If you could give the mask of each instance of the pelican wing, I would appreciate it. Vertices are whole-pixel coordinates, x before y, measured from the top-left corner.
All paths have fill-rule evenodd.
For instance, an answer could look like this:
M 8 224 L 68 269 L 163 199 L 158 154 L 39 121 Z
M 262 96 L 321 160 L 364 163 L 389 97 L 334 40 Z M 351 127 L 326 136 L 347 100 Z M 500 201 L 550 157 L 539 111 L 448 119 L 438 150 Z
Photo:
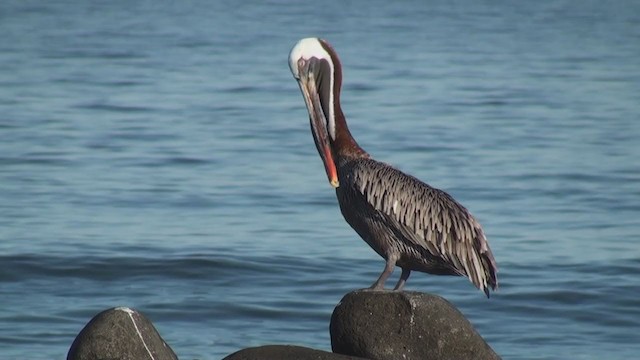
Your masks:
M 494 258 L 480 224 L 465 208 L 444 191 L 434 188 L 414 177 L 406 174 L 389 165 L 370 159 L 363 159 L 355 163 L 351 184 L 355 189 L 396 231 L 404 236 L 405 240 L 419 246 L 442 259 L 462 275 L 466 275 L 475 286 L 483 290 L 488 296 L 488 287 L 495 289 L 497 285 L 496 274 L 497 268 Z

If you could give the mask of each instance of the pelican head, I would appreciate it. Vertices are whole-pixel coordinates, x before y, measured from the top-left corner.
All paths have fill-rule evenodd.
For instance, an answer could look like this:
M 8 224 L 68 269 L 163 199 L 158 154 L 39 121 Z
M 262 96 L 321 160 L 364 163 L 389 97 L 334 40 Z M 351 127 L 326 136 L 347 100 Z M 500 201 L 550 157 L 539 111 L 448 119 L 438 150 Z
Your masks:
M 304 98 L 309 115 L 312 132 L 316 147 L 324 164 L 329 181 L 332 186 L 337 188 L 339 184 L 336 165 L 334 159 L 333 143 L 336 139 L 336 108 L 338 101 L 341 78 L 341 66 L 336 53 L 326 41 L 318 38 L 306 38 L 299 41 L 292 49 L 289 56 L 289 65 L 292 73 L 299 85 Z

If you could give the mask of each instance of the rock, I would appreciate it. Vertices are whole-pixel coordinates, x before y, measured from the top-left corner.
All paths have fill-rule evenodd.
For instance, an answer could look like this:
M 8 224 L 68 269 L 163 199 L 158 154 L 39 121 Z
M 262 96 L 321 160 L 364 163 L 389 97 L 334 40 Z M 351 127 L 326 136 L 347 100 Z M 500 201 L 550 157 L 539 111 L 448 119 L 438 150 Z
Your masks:
M 157 360 L 177 360 L 177 357 L 171 348 L 166 344 L 150 321 L 143 315 L 135 310 L 124 307 L 119 307 L 106 310 L 98 314 L 83 328 L 74 341 L 67 356 L 67 360 L 105 360 L 109 359 L 132 360 L 152 359 Z
M 341 355 L 319 350 L 312 349 L 304 347 L 287 345 L 268 345 L 244 349 L 227 356 L 222 360 L 350 360 L 362 359 L 357 357 Z
M 464 359 L 491 360 L 500 358 L 488 345 L 459 310 L 441 297 L 429 294 L 414 292 L 358 290 L 345 295 L 332 314 L 330 329 L 332 348 L 335 353 L 365 357 L 378 360 L 391 359 L 443 359 L 459 360 Z

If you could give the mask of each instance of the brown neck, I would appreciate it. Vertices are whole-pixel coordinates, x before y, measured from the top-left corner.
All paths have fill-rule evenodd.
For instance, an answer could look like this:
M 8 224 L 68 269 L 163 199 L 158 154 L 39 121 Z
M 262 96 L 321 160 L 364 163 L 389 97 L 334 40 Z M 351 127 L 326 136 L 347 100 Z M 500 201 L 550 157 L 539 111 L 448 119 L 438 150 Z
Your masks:
M 369 156 L 358 144 L 351 134 L 345 119 L 345 117 L 338 103 L 335 110 L 335 114 L 336 138 L 333 144 L 334 153 L 339 157 L 362 158 L 360 157 L 368 158 Z
M 333 48 L 326 41 L 321 40 L 322 47 L 330 54 L 334 69 L 334 81 L 333 88 L 335 125 L 336 138 L 332 145 L 334 154 L 339 158 L 361 158 L 363 157 L 368 158 L 369 156 L 357 143 L 350 132 L 340 105 L 340 91 L 342 83 L 342 67 L 337 54 Z

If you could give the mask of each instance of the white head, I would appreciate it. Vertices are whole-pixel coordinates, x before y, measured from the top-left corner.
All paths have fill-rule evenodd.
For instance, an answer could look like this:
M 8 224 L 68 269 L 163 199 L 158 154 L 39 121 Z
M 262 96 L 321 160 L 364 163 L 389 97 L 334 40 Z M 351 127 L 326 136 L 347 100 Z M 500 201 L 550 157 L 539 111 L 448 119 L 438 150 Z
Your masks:
M 322 40 L 318 38 L 306 38 L 299 40 L 290 52 L 289 59 L 289 66 L 295 79 L 300 79 L 300 70 L 298 67 L 298 61 L 302 59 L 307 61 L 313 57 L 322 60 L 326 60 L 332 68 L 333 66 L 331 56 L 327 50 L 323 46 L 321 42 Z
M 326 112 L 327 127 L 332 140 L 335 140 L 334 94 L 335 68 L 332 57 L 328 50 L 322 45 L 327 43 L 318 38 L 306 38 L 299 41 L 292 49 L 289 56 L 289 66 L 294 77 L 300 82 L 306 77 L 313 77 L 316 82 L 317 87 L 322 87 L 322 89 L 317 89 L 321 97 L 320 102 Z M 321 71 L 324 66 L 328 67 L 328 71 Z M 328 84 L 324 83 L 328 80 Z
M 310 119 L 312 131 L 317 148 L 324 163 L 330 182 L 334 187 L 338 187 L 337 173 L 332 152 L 332 144 L 336 139 L 336 99 L 339 95 L 339 87 L 341 83 L 341 72 L 340 63 L 336 53 L 326 41 L 318 38 L 306 38 L 299 41 L 292 49 L 289 56 L 289 65 L 293 76 L 297 80 L 305 100 Z

